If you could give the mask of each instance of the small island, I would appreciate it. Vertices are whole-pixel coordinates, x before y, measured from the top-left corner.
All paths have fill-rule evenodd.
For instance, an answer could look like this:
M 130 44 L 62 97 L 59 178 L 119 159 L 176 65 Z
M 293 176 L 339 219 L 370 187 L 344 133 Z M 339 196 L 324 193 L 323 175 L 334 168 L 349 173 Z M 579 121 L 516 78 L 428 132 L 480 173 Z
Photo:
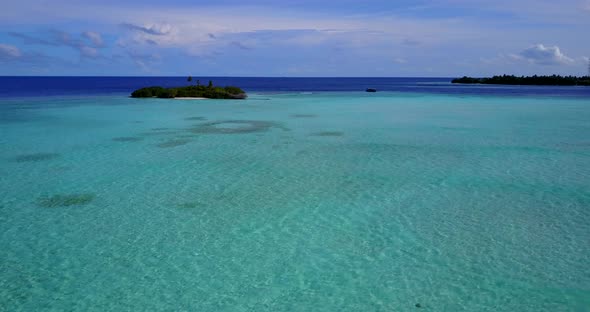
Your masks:
M 192 85 L 180 87 L 165 88 L 158 86 L 147 87 L 136 90 L 131 93 L 131 97 L 136 98 L 168 98 L 166 99 L 175 98 L 196 98 L 219 99 L 247 99 L 247 94 L 242 89 L 232 86 L 219 87 L 213 85 L 211 80 L 207 86 L 202 85 L 197 81 L 197 85 Z M 192 81 L 192 77 L 188 77 L 187 81 Z
M 541 85 L 545 86 L 549 85 L 554 86 L 590 86 L 590 76 L 581 77 L 571 76 L 562 76 L 558 75 L 546 76 L 522 76 L 520 77 L 512 75 L 503 75 L 501 76 L 494 76 L 490 78 L 474 78 L 465 76 L 461 78 L 453 79 L 451 83 L 472 84 L 492 84 L 515 85 Z

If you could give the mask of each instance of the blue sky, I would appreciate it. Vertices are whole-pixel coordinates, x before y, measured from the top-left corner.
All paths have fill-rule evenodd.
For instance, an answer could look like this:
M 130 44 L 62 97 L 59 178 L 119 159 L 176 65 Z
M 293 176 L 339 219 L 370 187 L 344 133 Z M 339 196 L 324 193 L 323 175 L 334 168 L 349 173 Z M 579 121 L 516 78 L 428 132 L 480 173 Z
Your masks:
M 481 76 L 496 74 L 586 74 L 590 55 L 590 0 L 498 0 L 494 1 L 462 0 L 421 1 L 369 0 L 238 1 L 232 0 L 202 1 L 175 0 L 165 1 L 126 1 L 18 0 L 3 4 L 0 14 L 0 75 L 115 75 L 274 76 L 409 76 L 440 77 L 470 75 Z

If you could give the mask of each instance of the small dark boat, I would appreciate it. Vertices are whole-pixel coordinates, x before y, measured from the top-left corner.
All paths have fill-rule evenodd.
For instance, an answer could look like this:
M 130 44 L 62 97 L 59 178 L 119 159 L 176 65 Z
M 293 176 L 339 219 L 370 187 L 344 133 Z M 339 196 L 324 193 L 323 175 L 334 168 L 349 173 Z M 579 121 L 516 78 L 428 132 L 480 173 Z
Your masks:
M 377 90 L 373 88 L 368 88 L 367 87 L 366 92 L 377 92 Z

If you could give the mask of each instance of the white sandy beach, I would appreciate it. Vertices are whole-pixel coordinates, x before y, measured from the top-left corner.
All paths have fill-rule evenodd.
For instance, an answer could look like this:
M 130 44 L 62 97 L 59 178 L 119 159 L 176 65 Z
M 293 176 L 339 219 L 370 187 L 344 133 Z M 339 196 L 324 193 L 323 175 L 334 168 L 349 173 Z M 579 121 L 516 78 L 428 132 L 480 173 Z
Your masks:
M 180 100 L 205 100 L 209 98 L 199 97 L 176 97 L 173 99 Z

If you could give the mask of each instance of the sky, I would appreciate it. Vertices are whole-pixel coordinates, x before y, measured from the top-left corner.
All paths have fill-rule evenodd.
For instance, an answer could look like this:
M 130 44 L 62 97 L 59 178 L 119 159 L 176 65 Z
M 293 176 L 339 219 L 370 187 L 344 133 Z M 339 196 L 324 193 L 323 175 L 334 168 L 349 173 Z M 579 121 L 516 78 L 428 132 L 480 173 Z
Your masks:
M 444 0 L 434 1 L 412 0 L 257 0 L 253 1 L 221 0 L 118 1 L 112 0 L 20 0 L 3 2 L 0 14 L 0 75 L 74 76 L 237 76 L 322 77 L 433 77 L 484 76 L 499 74 L 531 75 L 537 74 L 587 75 L 590 52 L 590 0 Z

